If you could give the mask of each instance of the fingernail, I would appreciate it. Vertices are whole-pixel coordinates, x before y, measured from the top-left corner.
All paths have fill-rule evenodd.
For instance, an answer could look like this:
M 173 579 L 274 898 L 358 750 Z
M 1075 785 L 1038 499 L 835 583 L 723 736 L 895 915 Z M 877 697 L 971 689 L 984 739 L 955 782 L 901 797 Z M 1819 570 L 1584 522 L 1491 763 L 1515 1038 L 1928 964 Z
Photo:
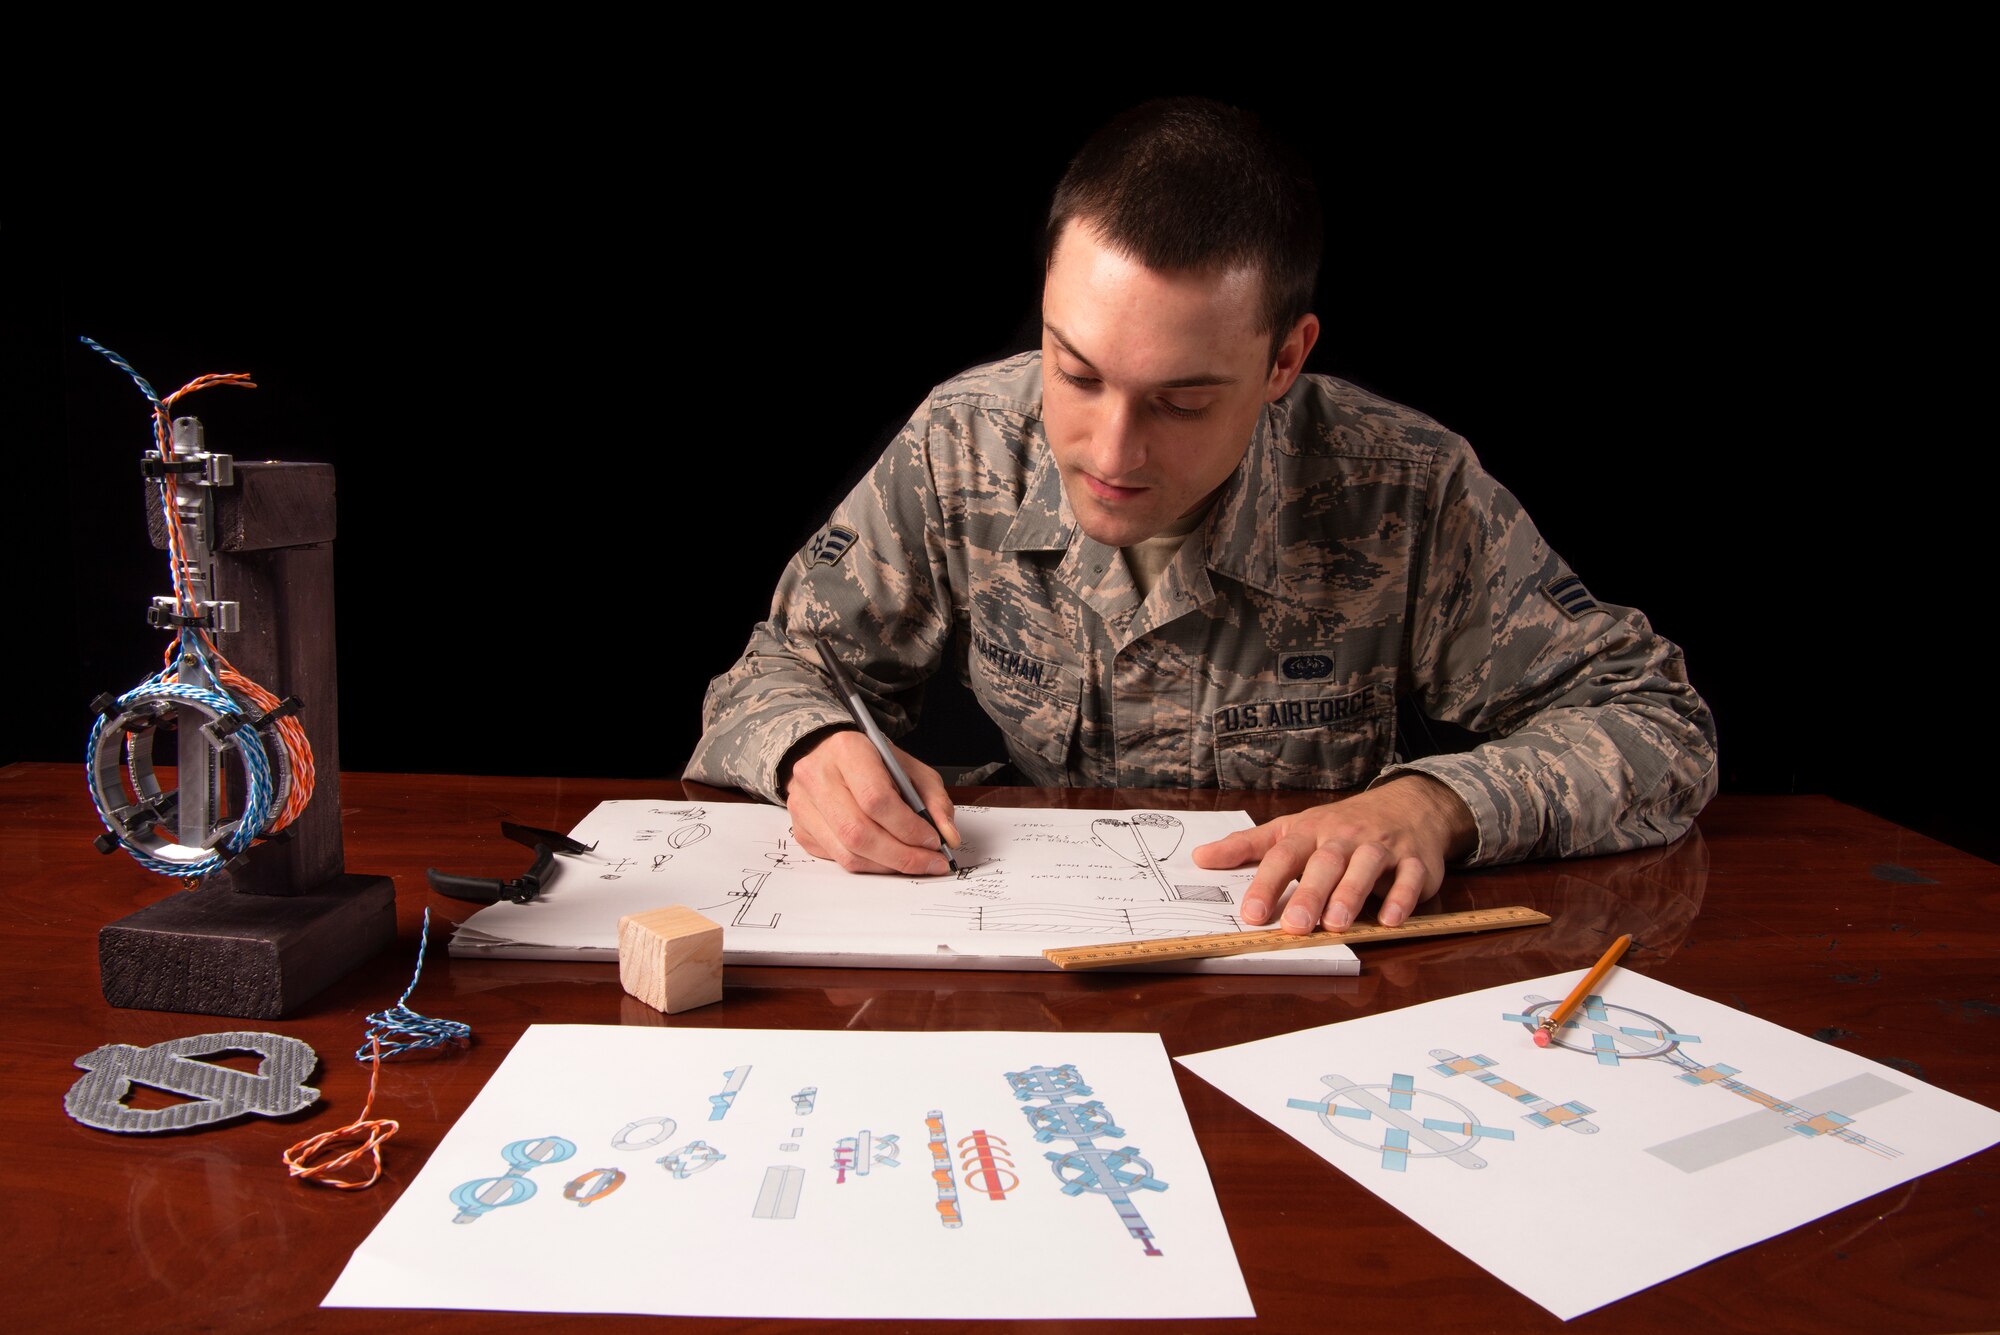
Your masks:
M 1312 918 L 1310 913 L 1300 906 L 1294 906 L 1286 911 L 1283 918 L 1283 922 L 1286 927 L 1300 931 L 1310 931 L 1312 927 Z
M 1383 926 L 1395 926 L 1402 922 L 1405 915 L 1402 909 L 1398 907 L 1385 907 L 1378 917 Z
M 1352 923 L 1352 915 L 1345 906 L 1337 904 L 1329 908 L 1325 916 L 1326 925 L 1329 930 L 1338 931 L 1344 930 Z
M 1268 913 L 1268 905 L 1260 900 L 1245 900 L 1243 907 L 1242 916 L 1246 922 L 1255 923 L 1260 923 L 1266 920 Z
M 930 875 L 942 875 L 949 874 L 950 867 L 940 854 L 931 860 Z

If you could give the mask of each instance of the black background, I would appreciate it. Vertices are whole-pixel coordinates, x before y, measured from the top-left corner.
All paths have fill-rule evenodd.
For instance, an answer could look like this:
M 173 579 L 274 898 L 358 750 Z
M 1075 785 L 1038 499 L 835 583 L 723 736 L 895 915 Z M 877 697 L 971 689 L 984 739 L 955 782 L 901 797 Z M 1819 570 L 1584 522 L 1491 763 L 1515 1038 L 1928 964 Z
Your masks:
M 1857 93 L 1750 96 L 1722 64 L 1643 75 L 1541 67 L 1450 85 L 1421 64 L 1326 72 L 1313 88 L 1273 91 L 1274 79 L 1071 78 L 1052 65 L 1036 91 L 997 84 L 982 63 L 940 61 L 860 93 L 852 81 L 772 80 L 730 94 L 562 103 L 499 95 L 405 104 L 395 116 L 268 123 L 254 106 L 231 111 L 246 143 L 181 152 L 162 129 L 142 170 L 118 144 L 78 135 L 0 211 L 12 701 L 0 761 L 80 759 L 94 693 L 134 685 L 157 663 L 162 637 L 142 624 L 145 600 L 168 589 L 164 556 L 147 546 L 136 460 L 148 442 L 146 404 L 123 375 L 75 340 L 85 332 L 121 352 L 163 392 L 203 372 L 249 370 L 260 388 L 211 390 L 188 401 L 218 452 L 335 463 L 339 479 L 338 602 L 344 765 L 365 770 L 676 776 L 696 739 L 702 686 L 735 657 L 785 561 L 935 381 L 1034 340 L 1039 220 L 1064 161 L 1097 122 L 1146 95 L 1198 91 L 1258 108 L 1314 158 L 1331 225 L 1312 368 L 1426 410 L 1466 436 L 1600 599 L 1640 606 L 1678 643 L 1718 719 L 1726 790 L 1829 792 L 1994 858 L 2000 854 L 1975 777 L 1993 736 L 1983 703 L 1991 427 L 1943 405 L 1956 371 L 1926 312 L 1965 283 L 1949 236 L 1954 188 Z

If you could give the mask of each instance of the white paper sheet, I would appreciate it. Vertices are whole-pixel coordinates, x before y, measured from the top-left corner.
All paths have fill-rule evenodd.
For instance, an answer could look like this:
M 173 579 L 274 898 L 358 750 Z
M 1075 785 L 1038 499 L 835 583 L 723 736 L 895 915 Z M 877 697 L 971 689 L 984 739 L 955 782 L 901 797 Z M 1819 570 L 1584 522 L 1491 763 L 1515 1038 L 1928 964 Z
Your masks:
M 1159 1036 L 1149 1034 L 899 1033 L 532 1026 L 344 1270 L 323 1305 L 764 1317 L 1015 1318 L 1253 1316 L 1253 1310 Z
M 1536 1049 L 1520 1016 L 1546 1014 L 1581 977 L 1581 970 L 1179 1059 L 1184 1065 L 1264 1117 L 1516 1289 L 1565 1320 L 1962 1158 L 2000 1140 L 2000 1114 L 1888 1068 L 1627 970 L 1617 970 L 1601 985 L 1602 1006 L 1560 1033 L 1560 1047 Z
M 482 908 L 459 927 L 450 945 L 453 955 L 616 959 L 618 921 L 623 915 L 683 903 L 723 925 L 725 964 L 844 964 L 889 967 L 1053 968 L 1039 954 L 1046 948 L 1243 930 L 1236 908 L 1255 870 L 1211 871 L 1194 866 L 1191 849 L 1253 824 L 1244 812 L 1168 812 L 959 807 L 959 873 L 938 877 L 860 876 L 811 857 L 796 845 L 784 809 L 760 804 L 616 800 L 602 803 L 571 832 L 594 852 L 556 860 L 556 872 L 535 902 Z M 1175 972 L 1358 973 L 1358 958 L 1344 945 L 1170 964 Z

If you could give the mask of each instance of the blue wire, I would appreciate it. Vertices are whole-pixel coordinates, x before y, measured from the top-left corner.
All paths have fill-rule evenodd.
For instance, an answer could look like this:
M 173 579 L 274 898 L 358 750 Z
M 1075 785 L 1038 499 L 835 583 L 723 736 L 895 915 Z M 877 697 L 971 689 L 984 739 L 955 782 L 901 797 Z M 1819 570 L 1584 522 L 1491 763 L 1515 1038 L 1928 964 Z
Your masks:
M 385 1058 L 407 1051 L 441 1046 L 445 1043 L 469 1038 L 471 1027 L 463 1022 L 427 1017 L 409 1008 L 407 1002 L 419 983 L 427 942 L 430 911 L 425 908 L 415 973 L 395 1007 L 369 1015 L 365 1033 L 368 1040 L 380 1040 L 380 1055 Z M 365 1042 L 355 1050 L 355 1060 L 366 1063 L 372 1059 L 370 1042 Z

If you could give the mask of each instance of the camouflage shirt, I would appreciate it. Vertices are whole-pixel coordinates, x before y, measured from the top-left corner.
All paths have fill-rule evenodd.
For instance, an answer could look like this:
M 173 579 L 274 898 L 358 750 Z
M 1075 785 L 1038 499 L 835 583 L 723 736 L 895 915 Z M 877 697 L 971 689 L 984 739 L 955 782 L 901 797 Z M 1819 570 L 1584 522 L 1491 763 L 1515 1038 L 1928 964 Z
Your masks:
M 811 632 L 831 640 L 891 736 L 908 730 L 923 680 L 949 662 L 1003 731 L 1012 761 L 1030 783 L 1047 786 L 1356 788 L 1413 769 L 1444 782 L 1468 804 L 1479 832 L 1471 863 L 1607 852 L 1667 841 L 1683 832 L 1715 787 L 1713 725 L 1676 649 L 1635 610 L 1598 603 L 1543 540 L 1515 499 L 1480 468 L 1467 443 L 1424 416 L 1329 377 L 1306 375 L 1264 413 L 1243 461 L 1143 603 L 1121 556 L 1077 527 L 1042 428 L 1040 355 L 1034 352 L 967 372 L 936 389 L 820 532 L 787 566 L 770 611 L 736 664 L 709 686 L 704 731 L 686 776 L 779 799 L 776 774 L 797 741 L 848 718 L 804 647 Z M 1398 763 L 1396 698 L 1408 694 L 1423 713 L 1489 736 L 1473 751 Z

